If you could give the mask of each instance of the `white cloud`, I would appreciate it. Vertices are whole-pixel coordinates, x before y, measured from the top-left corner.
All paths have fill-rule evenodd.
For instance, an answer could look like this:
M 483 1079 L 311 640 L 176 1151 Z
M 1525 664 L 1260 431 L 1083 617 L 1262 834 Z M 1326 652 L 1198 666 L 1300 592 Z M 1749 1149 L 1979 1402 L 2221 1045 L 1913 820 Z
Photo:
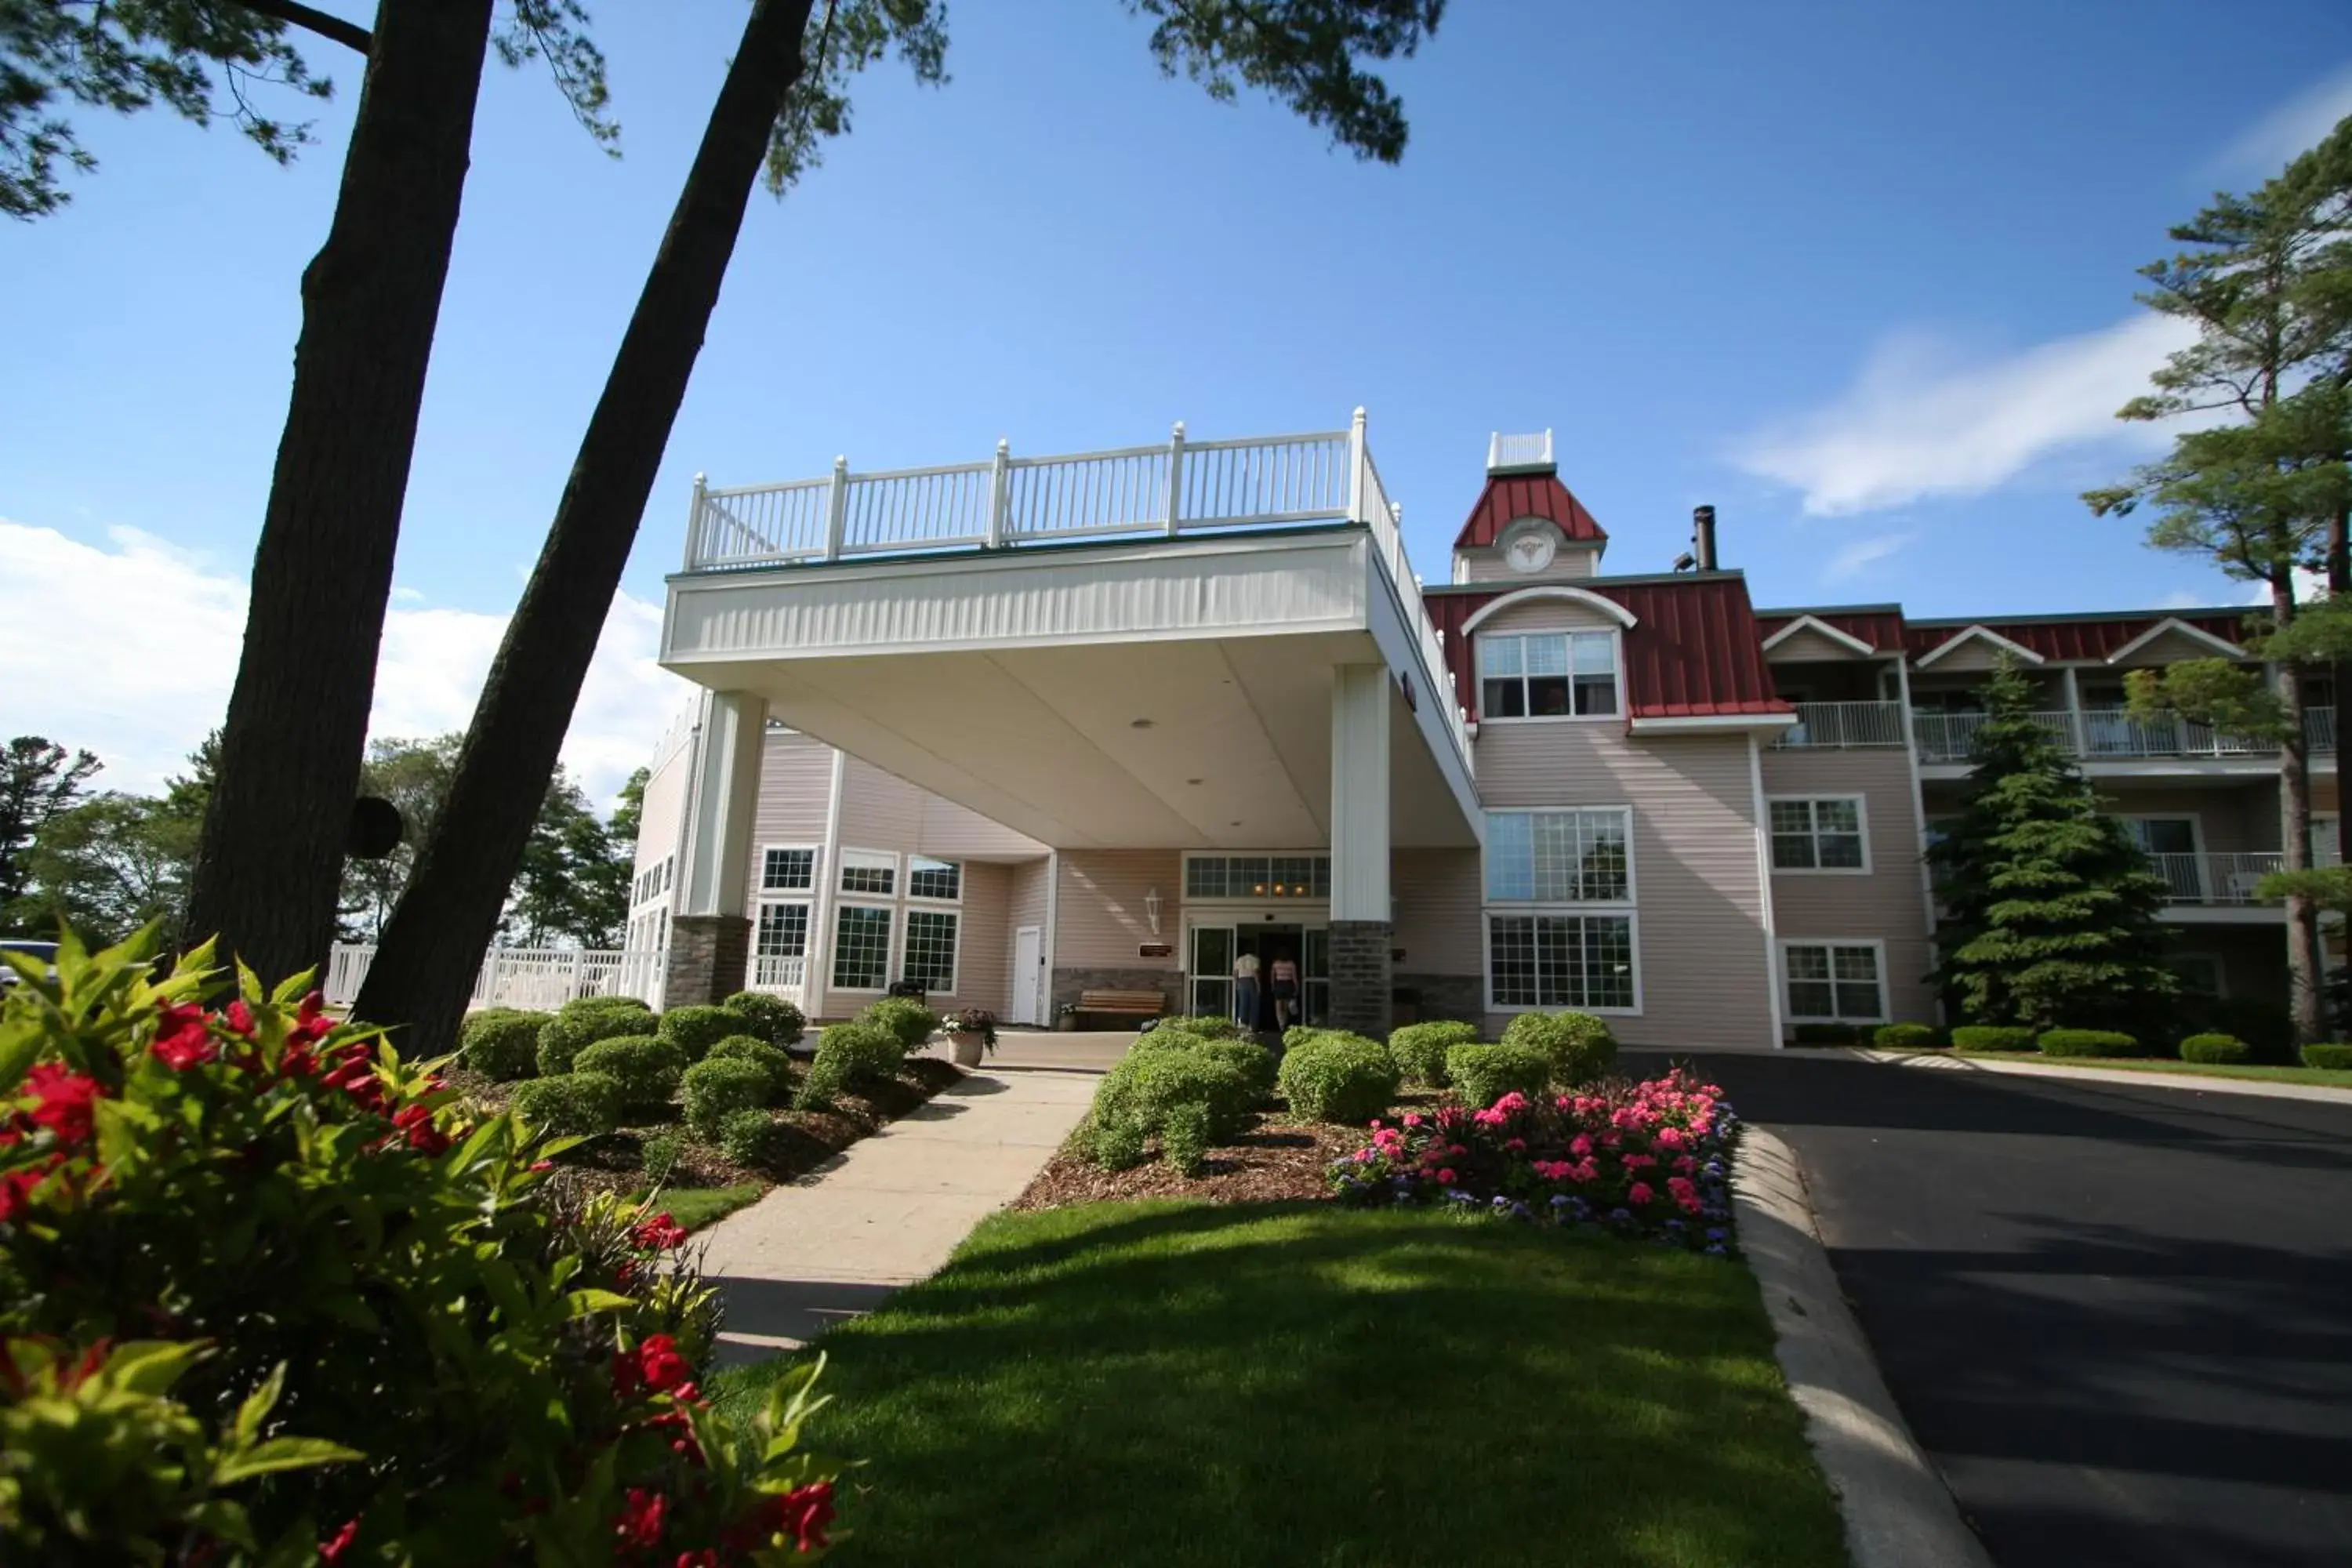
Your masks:
M 2323 140 L 2345 116 L 2352 114 L 2352 64 L 2346 64 L 2272 111 L 2241 134 L 2217 157 L 2210 174 L 2259 180 L 2279 174 L 2285 164 Z
M 2193 341 L 2195 330 L 2173 319 L 2146 312 L 2100 331 L 2041 344 L 2005 357 L 1962 363 L 1925 332 L 1890 334 L 1872 354 L 1849 389 L 1822 407 L 1759 429 L 1734 444 L 1730 458 L 1744 470 L 1801 490 L 1807 514 L 1833 515 L 1876 511 L 1928 498 L 1978 495 L 1994 489 L 2053 454 L 2098 443 L 2147 445 L 2165 431 L 2116 420 L 2116 410 L 2148 387 L 2148 376 L 2168 353 Z
M 1894 554 L 1914 540 L 1916 533 L 1903 532 L 1858 540 L 1838 550 L 1825 564 L 1820 578 L 1825 584 L 1842 583 L 1863 574 L 1868 567 Z
M 8 692 L 7 733 L 38 733 L 100 754 L 105 786 L 147 791 L 184 767 L 185 756 L 222 718 L 242 647 L 246 583 L 159 539 L 125 528 L 110 531 L 110 548 L 80 542 L 53 530 L 0 521 L 0 678 Z M 661 608 L 623 594 L 609 615 L 563 749 L 563 762 L 599 802 L 607 801 L 632 769 L 645 762 L 688 689 L 655 663 Z M 395 594 L 381 650 L 371 730 L 378 736 L 422 736 L 465 729 L 505 625 L 504 615 L 410 605 L 407 595 Z
M 2158 603 L 2158 608 L 2171 610 L 2204 607 L 2210 595 L 2201 595 L 2188 590 L 2173 590 L 2163 596 Z

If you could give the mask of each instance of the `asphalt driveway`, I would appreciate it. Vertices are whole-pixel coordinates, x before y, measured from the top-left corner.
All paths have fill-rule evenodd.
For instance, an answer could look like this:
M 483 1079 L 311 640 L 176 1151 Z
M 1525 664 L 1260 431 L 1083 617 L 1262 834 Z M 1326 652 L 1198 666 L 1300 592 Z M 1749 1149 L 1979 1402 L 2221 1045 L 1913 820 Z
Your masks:
M 1702 1058 L 1743 1115 L 1775 1131 L 1799 1152 L 1835 1268 L 1908 1422 L 2002 1568 L 2096 1564 L 2342 1568 L 2352 1562 L 2352 1106 L 1787 1057 Z

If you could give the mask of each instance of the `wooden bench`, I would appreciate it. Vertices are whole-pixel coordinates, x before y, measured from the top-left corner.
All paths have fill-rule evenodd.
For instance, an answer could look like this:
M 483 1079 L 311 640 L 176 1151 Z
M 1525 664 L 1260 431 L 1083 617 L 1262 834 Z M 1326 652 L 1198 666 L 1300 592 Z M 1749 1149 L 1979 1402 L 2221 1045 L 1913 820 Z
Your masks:
M 1088 1015 L 1105 1015 L 1155 1019 L 1166 1012 L 1167 1005 L 1163 994 L 1156 990 L 1089 989 L 1081 992 L 1076 1010 L 1082 1018 Z

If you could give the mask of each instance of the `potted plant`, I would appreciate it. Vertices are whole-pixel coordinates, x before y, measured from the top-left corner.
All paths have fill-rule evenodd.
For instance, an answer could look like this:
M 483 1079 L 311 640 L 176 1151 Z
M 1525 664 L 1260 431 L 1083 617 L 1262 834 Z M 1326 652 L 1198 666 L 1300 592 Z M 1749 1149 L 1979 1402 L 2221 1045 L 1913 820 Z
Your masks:
M 1062 1004 L 1055 1015 L 1055 1026 L 1058 1032 L 1072 1032 L 1076 1030 L 1078 1024 L 1078 1014 L 1076 1002 Z
M 994 1014 L 985 1009 L 974 1007 L 948 1013 L 942 1017 L 942 1027 L 948 1036 L 953 1062 L 960 1067 L 971 1068 L 981 1064 L 984 1051 L 992 1051 L 996 1044 Z

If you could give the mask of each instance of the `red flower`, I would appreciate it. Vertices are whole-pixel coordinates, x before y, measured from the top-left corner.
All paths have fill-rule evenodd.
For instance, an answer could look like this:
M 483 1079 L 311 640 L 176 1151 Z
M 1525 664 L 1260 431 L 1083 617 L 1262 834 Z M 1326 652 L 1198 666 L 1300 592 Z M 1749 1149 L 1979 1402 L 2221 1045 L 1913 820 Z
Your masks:
M 361 1524 L 361 1517 L 354 1517 L 342 1525 L 334 1535 L 321 1542 L 319 1546 L 320 1562 L 331 1568 L 340 1563 L 355 1542 Z
M 256 1026 L 250 1006 L 241 998 L 232 1002 L 225 1011 L 224 1016 L 227 1026 L 233 1032 L 242 1036 L 250 1036 Z
M 653 1250 L 660 1250 L 678 1247 L 688 1239 L 688 1232 L 667 1212 L 643 1221 L 632 1231 L 632 1241 L 639 1247 Z
M 39 1099 L 28 1113 L 32 1122 L 49 1129 L 61 1145 L 72 1146 L 88 1140 L 93 1130 L 93 1101 L 104 1092 L 95 1079 L 55 1062 L 42 1062 L 30 1068 L 24 1086 Z
M 675 1338 L 665 1333 L 647 1336 L 634 1354 L 625 1352 L 615 1354 L 612 1367 L 615 1393 L 626 1399 L 640 1392 L 670 1393 L 684 1400 L 697 1395 L 691 1363 L 677 1351 Z
M 769 1514 L 776 1528 L 793 1534 L 796 1550 L 803 1552 L 825 1548 L 828 1542 L 824 1531 L 835 1517 L 832 1482 L 819 1481 L 794 1490 L 769 1505 Z
M 716 1549 L 705 1548 L 679 1553 L 672 1568 L 720 1568 L 721 1560 Z
M 429 1155 L 446 1152 L 452 1140 L 433 1124 L 431 1109 L 422 1104 L 412 1104 L 404 1108 L 393 1117 L 394 1125 L 403 1132 L 411 1147 Z
M 625 1507 L 615 1522 L 615 1536 L 624 1546 L 650 1548 L 659 1544 L 669 1503 L 666 1497 L 641 1488 L 631 1488 Z
M 201 1011 L 194 1006 L 167 1005 L 161 1010 L 158 1033 L 151 1047 L 152 1054 L 172 1069 L 184 1071 L 216 1058 L 219 1054 Z
M 0 1225 L 8 1222 L 28 1203 L 33 1193 L 63 1160 L 58 1156 L 41 1165 L 19 1169 L 0 1174 Z

